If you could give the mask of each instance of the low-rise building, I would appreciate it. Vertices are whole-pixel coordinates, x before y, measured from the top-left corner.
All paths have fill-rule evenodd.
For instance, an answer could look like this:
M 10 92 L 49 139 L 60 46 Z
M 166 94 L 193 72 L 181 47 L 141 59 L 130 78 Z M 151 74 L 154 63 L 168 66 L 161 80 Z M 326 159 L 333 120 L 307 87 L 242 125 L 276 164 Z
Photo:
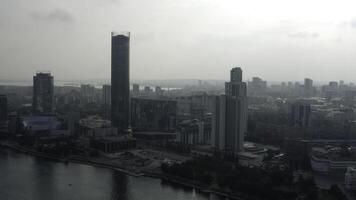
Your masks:
M 93 148 L 97 149 L 105 153 L 111 153 L 136 147 L 136 140 L 132 139 L 125 136 L 110 136 L 112 137 L 107 137 L 98 139 L 94 139 L 90 140 L 90 147 Z

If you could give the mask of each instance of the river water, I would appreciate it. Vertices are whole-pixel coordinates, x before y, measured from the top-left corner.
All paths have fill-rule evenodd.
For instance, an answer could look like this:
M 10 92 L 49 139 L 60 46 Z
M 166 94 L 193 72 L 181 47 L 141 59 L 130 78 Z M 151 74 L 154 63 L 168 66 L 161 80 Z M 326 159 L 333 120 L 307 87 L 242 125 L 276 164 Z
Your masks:
M 197 192 L 193 189 L 173 184 L 162 182 L 161 180 L 147 177 L 132 177 L 116 171 L 108 169 L 72 163 L 66 164 L 35 157 L 0 148 L 0 199 L 3 200 L 207 200 L 224 199 L 215 196 Z

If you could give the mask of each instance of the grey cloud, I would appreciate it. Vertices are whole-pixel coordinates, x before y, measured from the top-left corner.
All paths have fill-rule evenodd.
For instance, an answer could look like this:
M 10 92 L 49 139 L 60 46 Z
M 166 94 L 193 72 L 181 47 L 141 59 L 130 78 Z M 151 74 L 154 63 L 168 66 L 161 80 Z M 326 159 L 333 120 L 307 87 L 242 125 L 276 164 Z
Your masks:
M 31 17 L 36 20 L 54 21 L 67 22 L 73 22 L 74 20 L 74 18 L 72 14 L 65 10 L 61 9 L 55 9 L 48 12 L 36 12 L 31 14 Z
M 299 32 L 293 32 L 288 34 L 289 37 L 298 38 L 315 38 L 319 37 L 319 33 L 315 32 L 301 31 L 297 31 Z

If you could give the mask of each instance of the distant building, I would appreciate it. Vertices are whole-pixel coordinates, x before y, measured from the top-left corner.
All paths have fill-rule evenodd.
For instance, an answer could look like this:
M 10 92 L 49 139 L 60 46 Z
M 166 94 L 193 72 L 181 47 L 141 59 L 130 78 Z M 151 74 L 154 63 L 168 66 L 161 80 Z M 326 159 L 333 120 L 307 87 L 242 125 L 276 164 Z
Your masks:
M 91 85 L 87 84 L 82 84 L 80 89 L 81 99 L 81 104 L 83 104 L 94 103 L 95 101 L 95 87 Z
M 347 170 L 345 174 L 345 185 L 346 189 L 351 190 L 356 190 L 356 168 L 354 167 L 347 167 Z
M 112 125 L 118 128 L 119 133 L 123 134 L 123 133 L 127 132 L 130 127 L 130 95 L 129 72 L 129 60 L 130 38 L 130 33 L 126 34 L 118 34 L 112 33 L 111 41 L 112 47 L 111 56 L 111 115 Z
M 161 87 L 160 86 L 156 86 L 155 89 L 155 94 L 158 96 L 162 96 L 163 95 L 163 91 Z
M 311 108 L 310 104 L 300 102 L 296 102 L 291 105 L 291 113 L 290 111 L 291 124 L 292 126 L 301 127 L 306 127 L 310 125 L 310 122 Z
M 306 97 L 310 97 L 314 95 L 313 92 L 314 94 L 313 84 L 313 80 L 308 78 L 305 78 L 304 81 L 304 96 Z
M 257 96 L 265 94 L 267 89 L 267 81 L 263 81 L 261 78 L 257 77 L 253 77 L 251 82 L 250 80 L 248 83 L 248 94 L 252 96 Z
M 329 99 L 333 98 L 338 96 L 338 88 L 339 90 L 338 82 L 334 81 L 330 81 L 328 85 L 323 86 L 322 91 L 323 89 L 324 96 Z
M 37 114 L 41 114 L 52 113 L 53 111 L 53 94 L 54 88 L 53 77 L 50 73 L 40 72 L 33 77 L 33 112 Z
M 111 85 L 103 85 L 102 88 L 102 96 L 103 104 L 106 105 L 111 105 Z
M 7 121 L 8 116 L 8 112 L 7 97 L 6 95 L 0 95 L 0 124 L 6 121 Z
M 144 94 L 145 96 L 149 96 L 151 94 L 152 90 L 149 86 L 145 86 L 144 89 Z
M 178 116 L 180 120 L 196 119 L 203 120 L 206 116 L 210 114 L 211 115 L 214 109 L 214 102 L 215 96 L 213 95 L 209 95 L 206 93 L 201 93 L 203 94 L 199 94 L 188 96 L 184 96 L 176 97 L 175 99 L 177 102 Z
M 139 86 L 140 88 L 139 84 L 133 84 L 133 88 L 132 93 L 133 97 L 135 97 L 139 96 L 140 90 Z
M 131 126 L 134 131 L 158 131 L 165 132 L 163 131 L 170 132 L 175 131 L 176 127 L 177 119 L 177 102 L 170 100 L 147 99 L 139 98 L 131 98 Z
M 213 121 L 213 137 L 214 145 L 217 149 L 226 153 L 236 155 L 243 150 L 244 135 L 247 130 L 247 104 L 246 83 L 242 81 L 242 72 L 241 68 L 236 67 L 231 70 L 230 75 L 230 82 L 225 82 L 225 95 L 217 96 L 215 103 L 215 109 Z

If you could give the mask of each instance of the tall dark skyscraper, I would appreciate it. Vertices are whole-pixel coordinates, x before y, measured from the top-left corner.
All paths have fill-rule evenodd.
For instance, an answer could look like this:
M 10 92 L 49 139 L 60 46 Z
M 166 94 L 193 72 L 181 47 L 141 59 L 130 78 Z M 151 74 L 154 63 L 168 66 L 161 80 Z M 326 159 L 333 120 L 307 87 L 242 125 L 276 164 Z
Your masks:
M 215 107 L 213 123 L 213 134 L 214 132 L 213 142 L 214 146 L 219 150 L 224 152 L 228 154 L 236 155 L 243 150 L 244 135 L 247 130 L 247 96 L 246 83 L 242 81 L 242 71 L 240 67 L 236 67 L 230 70 L 230 82 L 225 82 L 225 95 L 217 96 L 215 102 Z
M 36 114 L 45 114 L 52 113 L 53 109 L 53 94 L 54 88 L 53 77 L 50 73 L 46 72 L 38 72 L 33 78 L 33 112 Z
M 7 119 L 7 114 L 8 116 L 7 109 L 7 96 L 5 95 L 0 95 L 0 126 L 1 124 L 1 123 L 6 121 Z
M 112 42 L 111 61 L 111 115 L 112 125 L 118 128 L 119 133 L 121 134 L 128 130 L 130 126 L 130 94 L 129 71 L 129 60 L 130 38 L 130 33 L 112 33 L 111 42 Z
M 313 96 L 313 80 L 309 78 L 305 78 L 304 81 L 304 95 L 305 97 L 309 97 Z

